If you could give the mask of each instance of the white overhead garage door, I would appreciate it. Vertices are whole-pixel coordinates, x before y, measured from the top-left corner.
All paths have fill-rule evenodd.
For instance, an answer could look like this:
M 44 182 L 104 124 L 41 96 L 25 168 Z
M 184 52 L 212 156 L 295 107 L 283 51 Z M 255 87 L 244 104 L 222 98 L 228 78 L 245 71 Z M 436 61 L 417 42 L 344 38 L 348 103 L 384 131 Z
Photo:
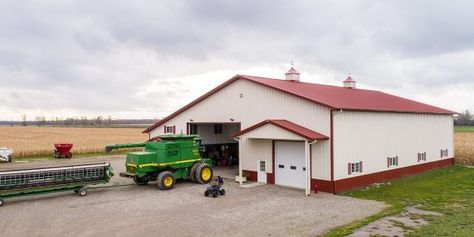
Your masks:
M 305 159 L 304 142 L 275 142 L 275 184 L 300 188 L 305 188 L 305 173 L 306 175 Z

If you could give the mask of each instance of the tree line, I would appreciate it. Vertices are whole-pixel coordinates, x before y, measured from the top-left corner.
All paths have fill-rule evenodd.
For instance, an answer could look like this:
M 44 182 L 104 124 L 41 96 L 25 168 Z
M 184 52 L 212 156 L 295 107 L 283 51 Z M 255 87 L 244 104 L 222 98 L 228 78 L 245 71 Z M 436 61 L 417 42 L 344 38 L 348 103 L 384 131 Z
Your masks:
M 465 111 L 455 116 L 454 125 L 457 126 L 474 126 L 474 115 L 468 110 Z
M 0 125 L 21 126 L 36 126 L 40 127 L 45 126 L 56 126 L 75 127 L 73 126 L 81 127 L 85 127 L 89 126 L 94 127 L 107 127 L 123 125 L 147 125 L 155 123 L 158 120 L 154 119 L 115 119 L 111 116 L 103 117 L 105 116 L 100 116 L 89 118 L 85 116 L 72 117 L 66 118 L 58 117 L 54 117 L 48 118 L 44 116 L 37 116 L 30 118 L 25 114 L 23 114 L 20 121 L 0 121 Z

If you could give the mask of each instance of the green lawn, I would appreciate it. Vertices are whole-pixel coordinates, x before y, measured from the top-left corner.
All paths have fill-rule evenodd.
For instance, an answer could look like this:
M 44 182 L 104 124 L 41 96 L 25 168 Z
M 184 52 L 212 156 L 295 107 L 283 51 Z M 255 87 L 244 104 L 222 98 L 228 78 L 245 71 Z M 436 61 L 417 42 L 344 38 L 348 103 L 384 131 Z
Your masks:
M 381 217 L 396 214 L 402 211 L 405 206 L 418 205 L 420 209 L 432 210 L 443 213 L 445 216 L 437 217 L 430 217 L 427 219 L 430 223 L 411 234 L 410 236 L 474 236 L 474 169 L 458 165 L 453 166 L 453 167 L 432 171 L 418 175 L 402 178 L 381 186 L 361 189 L 341 194 L 342 195 L 365 199 L 375 200 L 384 202 L 391 205 L 380 213 L 365 219 L 335 229 L 323 236 L 344 236 L 350 234 L 355 229 Z
M 474 132 L 474 126 L 455 126 L 454 129 L 455 132 Z

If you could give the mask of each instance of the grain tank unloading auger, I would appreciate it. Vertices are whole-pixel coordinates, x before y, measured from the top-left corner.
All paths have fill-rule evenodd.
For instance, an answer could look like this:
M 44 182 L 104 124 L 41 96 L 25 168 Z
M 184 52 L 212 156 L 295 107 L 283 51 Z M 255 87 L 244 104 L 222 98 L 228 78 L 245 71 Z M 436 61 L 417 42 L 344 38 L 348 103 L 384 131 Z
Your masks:
M 143 147 L 145 149 L 140 152 L 128 152 L 126 158 L 126 172 L 120 173 L 121 177 L 133 178 L 134 182 L 139 185 L 145 185 L 150 181 L 157 181 L 158 188 L 165 190 L 173 189 L 177 179 L 188 179 L 194 182 L 202 184 L 208 183 L 212 180 L 213 172 L 211 165 L 211 160 L 202 158 L 200 154 L 200 140 L 197 136 L 191 135 L 164 135 L 158 137 L 160 141 L 149 141 L 144 143 L 126 144 L 107 145 L 105 149 L 108 153 L 114 149 Z

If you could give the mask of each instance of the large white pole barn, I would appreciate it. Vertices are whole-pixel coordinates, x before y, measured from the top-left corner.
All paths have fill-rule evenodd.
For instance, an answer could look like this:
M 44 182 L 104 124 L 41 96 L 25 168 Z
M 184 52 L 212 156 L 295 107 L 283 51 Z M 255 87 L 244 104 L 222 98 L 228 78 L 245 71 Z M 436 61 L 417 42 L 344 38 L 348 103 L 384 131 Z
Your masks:
M 209 157 L 218 159 L 222 156 L 238 157 L 239 176 L 236 181 L 243 182 L 247 180 L 303 189 L 308 196 L 311 190 L 335 193 L 378 182 L 453 164 L 454 153 L 453 144 L 453 116 L 454 112 L 381 92 L 356 88 L 356 82 L 349 76 L 341 87 L 308 83 L 299 80 L 299 73 L 292 67 L 286 74 L 284 79 L 273 79 L 260 77 L 237 75 L 162 120 L 144 131 L 152 137 L 171 133 L 198 134 L 208 149 Z M 225 146 L 226 152 L 220 152 L 220 146 Z

